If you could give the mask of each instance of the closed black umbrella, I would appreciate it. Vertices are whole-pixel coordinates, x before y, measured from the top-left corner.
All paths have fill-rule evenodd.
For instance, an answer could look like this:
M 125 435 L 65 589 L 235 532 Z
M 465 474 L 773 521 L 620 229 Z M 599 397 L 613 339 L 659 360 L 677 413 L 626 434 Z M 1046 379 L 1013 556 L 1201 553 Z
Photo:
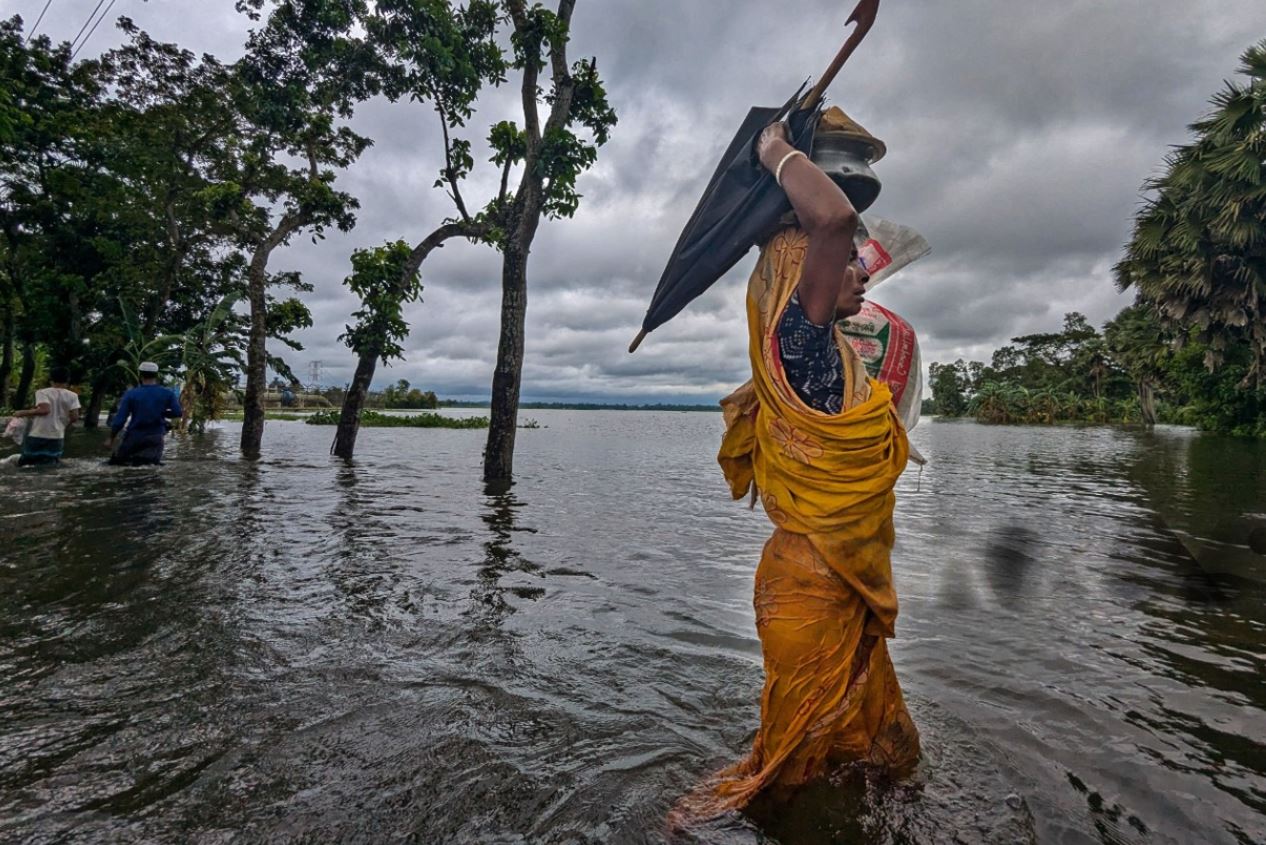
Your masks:
M 726 273 L 755 245 L 766 239 L 791 207 L 783 191 L 775 183 L 774 176 L 761 166 L 754 153 L 756 138 L 769 123 L 786 119 L 792 145 L 807 154 L 811 153 L 823 92 L 873 23 L 879 0 L 861 0 L 847 22 L 858 24 L 827 71 L 808 96 L 802 97 L 804 86 L 781 107 L 753 107 L 735 135 L 677 243 L 658 284 L 639 333 L 628 350 L 633 353 L 647 334 L 672 318 Z

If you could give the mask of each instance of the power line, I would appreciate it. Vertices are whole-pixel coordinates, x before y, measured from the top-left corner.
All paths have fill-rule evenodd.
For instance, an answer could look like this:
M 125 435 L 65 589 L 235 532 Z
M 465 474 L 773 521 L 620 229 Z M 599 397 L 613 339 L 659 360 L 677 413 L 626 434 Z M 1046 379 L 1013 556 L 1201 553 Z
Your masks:
M 47 0 L 40 14 L 24 40 L 24 44 L 28 42 L 34 36 L 51 4 L 52 0 Z
M 71 43 L 72 49 L 79 40 L 100 9 L 105 0 L 98 0 L 96 7 L 92 11 Z
M 105 10 L 93 25 L 77 48 L 72 52 L 71 59 L 73 60 L 78 53 L 86 44 L 99 25 L 108 15 L 111 9 L 117 0 L 111 0 Z

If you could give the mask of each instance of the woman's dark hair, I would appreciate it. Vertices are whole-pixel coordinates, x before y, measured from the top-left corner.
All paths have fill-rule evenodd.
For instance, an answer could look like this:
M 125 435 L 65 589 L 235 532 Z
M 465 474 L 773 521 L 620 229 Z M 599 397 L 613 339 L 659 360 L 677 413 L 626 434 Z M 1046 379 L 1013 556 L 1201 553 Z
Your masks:
M 70 379 L 69 371 L 67 367 L 61 366 L 55 366 L 50 368 L 49 374 L 51 382 L 58 383 L 68 383 Z

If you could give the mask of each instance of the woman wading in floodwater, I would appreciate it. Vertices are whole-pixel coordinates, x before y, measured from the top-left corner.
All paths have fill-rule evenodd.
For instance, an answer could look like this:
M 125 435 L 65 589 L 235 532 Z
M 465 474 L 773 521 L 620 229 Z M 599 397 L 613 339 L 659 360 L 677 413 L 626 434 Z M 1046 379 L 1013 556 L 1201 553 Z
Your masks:
M 791 202 L 798 223 L 781 229 L 764 245 L 746 295 L 753 380 L 722 401 L 727 428 L 719 459 L 735 499 L 758 494 L 775 529 L 763 552 L 756 575 L 754 604 L 766 675 L 761 702 L 761 724 L 749 757 L 720 773 L 683 801 L 674 818 L 679 823 L 745 807 L 757 794 L 786 792 L 822 776 L 839 763 L 866 763 L 900 775 L 913 769 L 919 757 L 918 735 L 906 709 L 885 642 L 893 634 L 898 605 L 891 578 L 894 484 L 906 465 L 910 447 L 887 384 L 869 379 L 861 360 L 834 324 L 860 311 L 868 278 L 853 246 L 860 218 L 846 195 L 826 173 L 788 143 L 785 127 L 778 123 L 761 134 L 757 149 L 762 165 L 775 174 Z M 838 133 L 882 153 L 884 145 L 834 107 L 821 117 L 818 134 Z

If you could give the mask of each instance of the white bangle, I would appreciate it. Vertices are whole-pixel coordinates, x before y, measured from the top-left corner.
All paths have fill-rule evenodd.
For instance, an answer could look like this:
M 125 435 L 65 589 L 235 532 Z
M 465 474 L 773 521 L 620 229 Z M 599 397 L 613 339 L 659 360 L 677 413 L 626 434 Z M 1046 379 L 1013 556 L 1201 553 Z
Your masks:
M 791 158 L 798 156 L 802 156 L 807 159 L 805 153 L 799 150 L 793 150 L 784 156 L 778 164 L 775 170 L 775 179 L 780 188 L 782 186 L 781 175 L 784 167 Z

